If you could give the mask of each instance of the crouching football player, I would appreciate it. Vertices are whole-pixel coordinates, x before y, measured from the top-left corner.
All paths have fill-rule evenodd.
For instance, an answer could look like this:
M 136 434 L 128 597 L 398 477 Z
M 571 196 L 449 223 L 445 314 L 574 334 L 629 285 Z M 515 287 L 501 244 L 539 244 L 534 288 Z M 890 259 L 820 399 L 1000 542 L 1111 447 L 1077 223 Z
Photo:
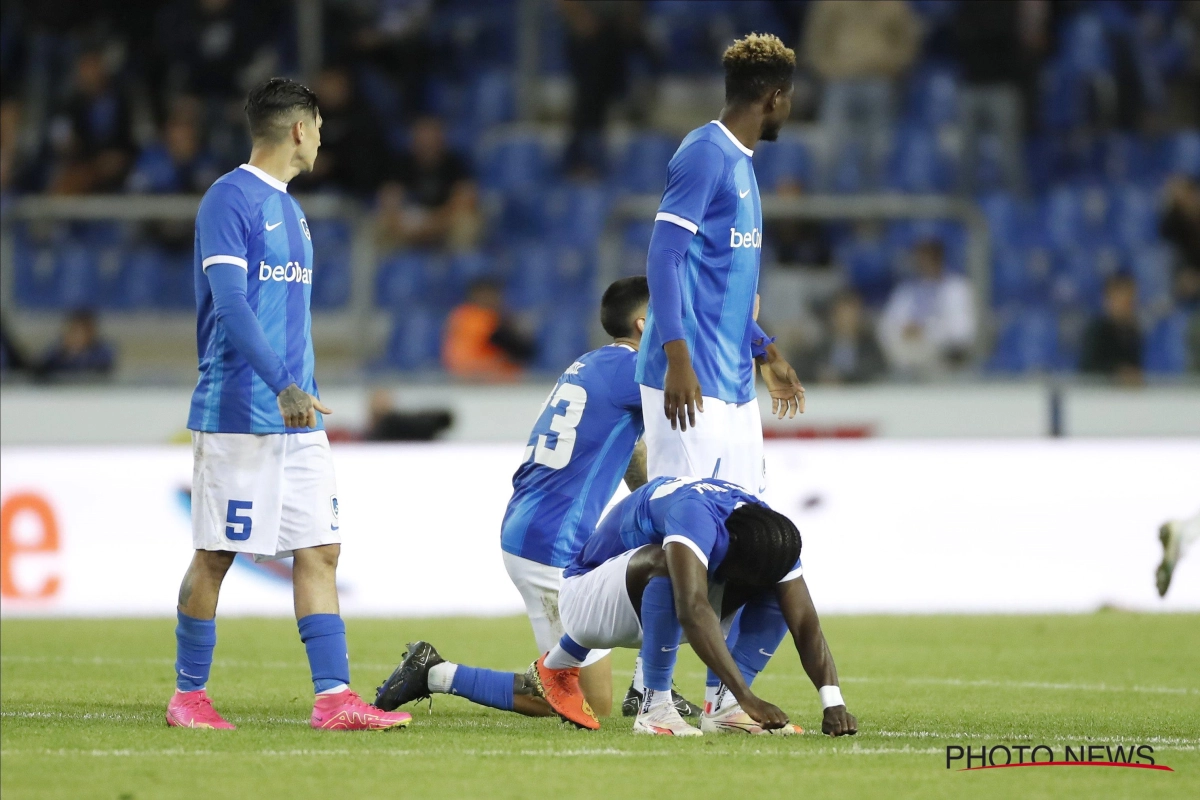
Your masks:
M 640 389 L 634 378 L 637 353 L 646 319 L 649 290 L 645 277 L 628 277 L 612 283 L 603 295 L 600 312 L 602 325 L 615 341 L 581 356 L 562 374 L 543 406 L 529 438 L 523 461 L 513 476 L 513 491 L 501 527 L 500 543 L 504 565 L 525 603 L 540 655 L 548 652 L 563 635 L 557 603 L 562 572 L 593 532 L 599 518 L 623 479 L 632 491 L 646 483 L 646 451 L 639 441 L 643 428 Z M 533 716 L 552 716 L 554 711 L 536 694 L 532 676 L 447 663 L 428 641 L 410 644 L 403 662 L 379 688 L 375 704 L 388 710 L 435 693 L 453 693 L 483 705 Z M 595 648 L 574 673 L 590 708 L 603 717 L 610 713 L 613 691 L 608 651 Z M 683 712 L 698 715 L 699 710 L 679 696 L 676 700 Z
M 657 478 L 615 506 L 564 574 L 559 606 L 565 633 L 559 644 L 537 664 L 537 677 L 548 702 L 565 719 L 585 728 L 598 729 L 599 721 L 589 715 L 570 673 L 595 648 L 640 647 L 646 691 L 633 728 L 637 734 L 698 735 L 702 732 L 797 733 L 784 711 L 756 696 L 749 688 L 789 631 L 806 671 L 818 690 L 824 709 L 823 732 L 833 735 L 856 734 L 857 725 L 841 697 L 835 666 L 802 574 L 800 534 L 791 521 L 739 487 L 721 479 Z M 685 723 L 670 701 L 671 676 L 682 635 L 719 680 L 709 688 L 699 730 Z M 740 608 L 740 633 L 728 644 L 726 636 Z

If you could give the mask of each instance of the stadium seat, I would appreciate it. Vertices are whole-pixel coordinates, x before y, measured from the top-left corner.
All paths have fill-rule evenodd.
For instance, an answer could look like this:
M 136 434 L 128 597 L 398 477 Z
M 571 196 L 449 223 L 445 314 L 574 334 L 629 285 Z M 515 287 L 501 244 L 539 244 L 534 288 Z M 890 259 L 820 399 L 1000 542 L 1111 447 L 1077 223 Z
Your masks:
M 993 354 L 988 363 L 988 368 L 993 371 L 1007 373 L 1049 372 L 1060 368 L 1062 364 L 1059 341 L 1058 322 L 1054 313 L 1046 309 L 1031 308 L 1018 312 L 1002 326 Z
M 330 310 L 344 307 L 350 299 L 352 276 L 351 229 L 349 223 L 339 220 L 317 220 L 309 223 L 314 255 L 314 276 L 311 305 L 315 310 Z
M 807 190 L 813 188 L 813 175 L 812 158 L 804 142 L 795 138 L 786 138 L 773 142 L 761 142 L 756 146 L 754 155 L 755 175 L 761 192 L 775 192 L 782 182 L 797 184 Z
M 161 309 L 182 311 L 187 310 L 194 311 L 196 306 L 194 266 L 194 257 L 191 251 L 165 251 L 160 261 L 156 305 Z
M 827 190 L 836 193 L 856 193 L 871 190 L 872 186 L 868 171 L 865 149 L 859 142 L 851 141 L 838 148 L 833 158 L 831 171 L 825 182 Z
M 538 188 L 547 177 L 548 165 L 542 142 L 534 135 L 518 135 L 501 141 L 490 147 L 482 156 L 481 183 L 485 189 L 508 192 Z
M 937 67 L 918 70 L 909 83 L 908 93 L 907 116 L 911 122 L 928 130 L 936 130 L 942 126 L 957 122 L 959 113 L 958 100 L 958 84 L 954 71 Z
M 554 240 L 562 243 L 584 247 L 594 247 L 606 227 L 612 197 L 605 189 L 597 185 L 568 183 L 555 189 L 545 196 L 543 226 L 540 231 L 543 236 L 548 233 Z
M 678 148 L 679 140 L 664 134 L 652 133 L 634 135 L 625 151 L 620 172 L 620 185 L 624 190 L 634 193 L 660 194 L 665 186 L 668 164 Z
M 162 250 L 152 245 L 141 245 L 122 251 L 122 258 L 120 282 L 113 288 L 114 298 L 112 302 L 113 307 L 131 309 L 145 309 L 152 308 L 157 304 L 159 280 L 165 269 L 165 262 Z
M 1165 171 L 1169 173 L 1181 174 L 1200 179 L 1200 132 L 1193 130 L 1179 132 L 1165 142 L 1163 149 Z
M 1160 173 L 1151 158 L 1145 143 L 1141 137 L 1132 134 L 1120 132 L 1109 132 L 1096 143 L 1093 168 L 1109 182 L 1115 184 L 1139 184 L 1143 186 L 1155 185 Z
M 434 370 L 440 368 L 440 353 L 442 332 L 446 315 L 432 307 L 412 306 L 396 313 L 385 356 L 385 366 L 406 371 Z
M 1123 260 L 1119 251 L 1111 246 L 1089 246 L 1085 244 L 1058 251 L 1054 258 L 1054 281 L 1053 294 L 1055 302 L 1065 308 L 1075 308 L 1087 311 L 1096 311 L 1101 308 L 1104 282 L 1110 276 L 1122 270 Z
M 61 308 L 66 309 L 97 306 L 98 301 L 99 277 L 96 251 L 85 244 L 73 242 L 57 249 L 54 260 L 57 286 L 56 304 Z
M 1172 255 L 1167 245 L 1151 245 L 1134 249 L 1128 253 L 1126 261 L 1137 286 L 1138 302 L 1141 307 L 1157 310 L 1171 306 Z
M 436 256 L 422 251 L 409 251 L 387 257 L 380 263 L 376 276 L 375 304 L 381 308 L 402 309 L 426 300 L 435 283 L 434 277 Z
M 838 263 L 842 264 L 846 270 L 849 281 L 860 294 L 867 304 L 877 306 L 886 301 L 893 284 L 893 278 L 891 266 L 886 248 L 879 241 L 859 239 L 850 241 L 838 248 L 835 257 Z
M 554 250 L 546 244 L 529 244 L 516 249 L 511 255 L 512 265 L 506 287 L 506 302 L 514 309 L 524 311 L 542 307 L 552 303 L 556 294 L 556 268 Z
M 1178 375 L 1187 371 L 1195 359 L 1200 359 L 1200 355 L 1190 355 L 1187 340 L 1189 327 L 1191 321 L 1187 312 L 1177 311 L 1160 319 L 1151 329 L 1145 341 L 1143 351 L 1143 361 L 1146 372 L 1169 375 Z
M 511 121 L 515 118 L 516 101 L 512 72 L 504 69 L 489 69 L 476 76 L 466 94 L 467 100 L 465 110 L 472 127 L 479 132 L 491 126 Z
M 1153 192 L 1135 185 L 1126 185 L 1113 190 L 1113 201 L 1110 214 L 1110 223 L 1116 243 L 1126 248 L 1138 248 L 1157 241 L 1159 237 L 1159 218 L 1157 198 Z
M 591 310 L 578 305 L 570 305 L 557 308 L 547 315 L 542 325 L 537 339 L 538 349 L 534 364 L 537 369 L 558 374 L 571 365 L 577 357 L 588 350 L 588 322 L 592 318 Z
M 456 300 L 465 296 L 468 289 L 473 282 L 480 279 L 495 277 L 496 265 L 491 257 L 481 252 L 468 252 L 451 255 L 447 261 L 448 275 Z
M 1111 243 L 1114 237 L 1109 225 L 1110 199 L 1105 188 L 1101 184 L 1090 183 L 1083 185 L 1060 185 L 1051 190 L 1042 203 L 1041 211 L 1045 226 L 1045 230 L 1051 245 L 1060 250 L 1067 250 L 1085 242 L 1092 246 L 1102 243 Z
M 25 237 L 17 235 L 13 255 L 15 268 L 14 293 L 19 306 L 29 309 L 46 309 L 58 307 L 57 294 L 56 273 L 53 248 L 45 244 L 34 244 Z
M 1046 248 L 1038 247 L 1022 248 L 1018 247 L 1002 247 L 994 251 L 992 263 L 992 302 L 994 307 L 1001 308 L 1024 304 L 1045 304 L 1051 300 L 1054 274 L 1052 257 Z

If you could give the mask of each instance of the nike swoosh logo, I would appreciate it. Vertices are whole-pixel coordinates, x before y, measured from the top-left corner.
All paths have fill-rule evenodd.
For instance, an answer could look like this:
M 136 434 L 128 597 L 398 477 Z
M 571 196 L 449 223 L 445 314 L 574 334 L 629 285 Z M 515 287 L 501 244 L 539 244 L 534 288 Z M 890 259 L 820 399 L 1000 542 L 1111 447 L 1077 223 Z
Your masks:
M 283 224 L 281 220 L 273 225 L 271 224 L 265 224 L 265 228 L 268 232 L 273 230 Z
M 761 648 L 760 647 L 759 652 L 759 653 L 769 658 L 769 657 L 773 657 L 774 653 L 775 652 L 768 652 Z
M 199 676 L 190 675 L 181 669 L 179 671 L 182 676 L 195 680 L 201 680 L 203 679 Z
M 672 647 L 661 647 L 661 652 L 671 652 L 679 649 L 679 645 Z
M 335 532 L 340 530 L 340 527 L 332 524 L 331 523 L 330 530 Z
M 739 196 L 740 198 L 744 198 L 749 194 L 750 190 L 751 189 L 748 189 L 743 192 L 739 192 Z

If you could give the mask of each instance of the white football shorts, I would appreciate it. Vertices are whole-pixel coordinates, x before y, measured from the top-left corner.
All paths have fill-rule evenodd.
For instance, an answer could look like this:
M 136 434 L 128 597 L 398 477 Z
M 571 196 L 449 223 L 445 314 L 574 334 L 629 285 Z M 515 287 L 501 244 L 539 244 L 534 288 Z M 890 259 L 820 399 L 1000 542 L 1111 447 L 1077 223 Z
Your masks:
M 559 594 L 563 582 L 562 569 L 524 558 L 502 551 L 502 557 L 508 574 L 523 598 L 534 634 L 539 653 L 545 654 L 558 643 L 564 632 L 559 609 Z M 583 666 L 590 666 L 609 654 L 609 649 L 594 649 L 585 660 Z
M 559 609 L 564 630 L 576 643 L 588 648 L 639 647 L 642 639 L 641 623 L 628 595 L 626 576 L 629 561 L 637 550 L 630 550 L 608 560 L 590 572 L 564 579 L 559 595 Z
M 758 401 L 754 400 L 741 404 L 730 403 L 711 397 L 703 397 L 704 411 L 696 413 L 696 426 L 683 431 L 673 429 L 664 412 L 664 391 L 642 385 L 641 390 L 649 478 L 690 476 L 719 478 L 735 483 L 755 495 L 762 495 L 766 487 L 762 425 Z
M 192 494 L 192 520 L 194 549 L 251 553 L 259 562 L 290 556 L 297 549 L 340 543 L 337 491 L 329 442 L 324 430 L 299 433 L 277 434 L 247 434 L 192 432 L 194 467 Z

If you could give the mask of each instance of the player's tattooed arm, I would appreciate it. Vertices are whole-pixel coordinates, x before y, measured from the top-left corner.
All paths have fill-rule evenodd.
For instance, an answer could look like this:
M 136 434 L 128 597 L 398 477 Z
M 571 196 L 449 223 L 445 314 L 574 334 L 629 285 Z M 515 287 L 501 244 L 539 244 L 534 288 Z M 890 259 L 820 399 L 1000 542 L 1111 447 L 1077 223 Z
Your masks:
M 635 446 L 629 465 L 624 476 L 624 481 L 631 492 L 648 483 L 647 462 L 647 451 L 645 441 L 640 438 Z
M 802 665 L 816 688 L 839 685 L 835 664 L 819 622 L 819 618 L 803 577 L 778 585 L 778 600 L 785 619 L 798 651 Z M 847 711 L 846 704 L 825 708 L 822 729 L 824 733 L 835 736 L 857 734 L 857 719 Z
M 278 405 L 285 425 L 290 428 L 314 428 L 317 423 L 316 413 L 331 414 L 331 410 L 324 406 L 318 398 L 300 389 L 297 385 L 293 383 L 283 390 L 277 397 Z

